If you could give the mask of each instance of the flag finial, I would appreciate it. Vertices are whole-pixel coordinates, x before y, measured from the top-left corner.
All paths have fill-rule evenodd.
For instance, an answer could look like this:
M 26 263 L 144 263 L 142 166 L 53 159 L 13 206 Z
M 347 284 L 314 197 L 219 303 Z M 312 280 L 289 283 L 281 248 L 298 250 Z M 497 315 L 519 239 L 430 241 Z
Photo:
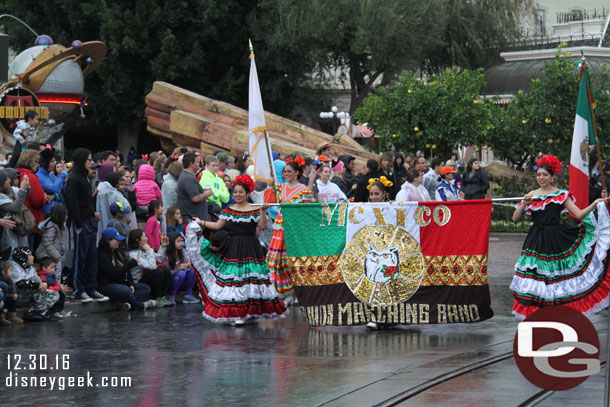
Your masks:
M 250 39 L 248 40 L 249 42 L 250 58 L 254 55 L 253 46 L 251 41 Z

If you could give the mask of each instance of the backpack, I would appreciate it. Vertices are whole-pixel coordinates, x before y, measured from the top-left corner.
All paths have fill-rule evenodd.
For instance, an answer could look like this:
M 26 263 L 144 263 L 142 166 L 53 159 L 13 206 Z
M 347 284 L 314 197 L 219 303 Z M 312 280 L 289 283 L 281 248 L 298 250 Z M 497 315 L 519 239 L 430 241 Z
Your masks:
M 14 212 L 12 215 L 16 225 L 12 230 L 19 236 L 25 236 L 31 234 L 35 228 L 36 224 L 34 216 L 30 210 L 30 209 L 24 206 L 22 210 L 18 212 Z

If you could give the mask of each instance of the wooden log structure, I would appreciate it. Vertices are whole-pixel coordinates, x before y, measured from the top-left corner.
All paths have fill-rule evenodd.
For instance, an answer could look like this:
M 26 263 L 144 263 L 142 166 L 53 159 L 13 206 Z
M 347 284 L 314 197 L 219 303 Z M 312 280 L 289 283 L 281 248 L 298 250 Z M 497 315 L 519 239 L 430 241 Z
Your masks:
M 237 156 L 248 150 L 248 111 L 227 103 L 211 99 L 195 93 L 164 82 L 154 82 L 152 91 L 146 96 L 147 131 L 163 140 L 170 140 L 176 144 L 200 148 L 205 155 L 220 150 Z M 355 156 L 358 163 L 362 165 L 369 159 L 378 159 L 378 155 L 368 151 L 349 136 L 335 137 L 266 111 L 265 116 L 272 149 L 284 155 L 295 153 L 304 156 L 315 156 L 317 147 L 325 142 L 331 144 L 331 150 L 334 155 L 349 154 Z

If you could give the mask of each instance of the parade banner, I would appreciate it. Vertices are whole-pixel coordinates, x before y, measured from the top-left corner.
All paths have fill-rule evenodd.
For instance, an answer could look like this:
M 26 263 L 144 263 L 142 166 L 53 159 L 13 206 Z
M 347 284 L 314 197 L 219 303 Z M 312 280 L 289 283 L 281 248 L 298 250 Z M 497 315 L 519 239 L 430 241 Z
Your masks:
M 340 325 L 361 325 L 371 322 L 396 324 L 472 323 L 493 317 L 487 280 L 487 263 L 491 207 L 491 200 L 473 200 L 475 201 L 387 203 L 293 204 L 282 205 L 286 247 L 295 292 L 309 326 Z

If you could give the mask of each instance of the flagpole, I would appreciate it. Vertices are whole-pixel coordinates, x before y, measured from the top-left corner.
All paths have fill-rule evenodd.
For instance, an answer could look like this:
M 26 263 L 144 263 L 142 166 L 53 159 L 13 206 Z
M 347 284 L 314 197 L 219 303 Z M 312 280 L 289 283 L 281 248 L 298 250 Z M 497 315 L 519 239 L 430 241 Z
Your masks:
M 590 88 L 588 72 L 587 72 L 585 64 L 586 60 L 583 54 L 582 58 L 581 73 L 582 74 L 584 70 L 585 80 L 587 88 L 587 96 L 589 99 L 589 107 L 591 115 L 592 120 L 592 124 L 594 135 L 596 142 L 596 149 L 598 157 L 598 163 L 603 163 L 596 126 L 593 104 L 591 103 L 592 97 L 591 89 Z M 600 171 L 602 187 L 602 190 L 607 190 L 606 188 L 605 179 L 603 171 L 603 165 L 600 165 Z
M 268 131 L 265 127 L 264 133 L 265 141 L 265 147 L 267 152 L 267 156 L 270 170 L 270 174 L 274 177 L 274 184 L 278 183 L 277 182 L 276 175 L 274 170 L 272 156 L 270 149 L 269 135 Z M 253 44 L 249 38 L 249 43 L 250 59 L 254 58 Z M 277 185 L 274 185 L 275 192 L 276 196 L 276 200 L 279 201 L 279 196 L 278 192 Z

